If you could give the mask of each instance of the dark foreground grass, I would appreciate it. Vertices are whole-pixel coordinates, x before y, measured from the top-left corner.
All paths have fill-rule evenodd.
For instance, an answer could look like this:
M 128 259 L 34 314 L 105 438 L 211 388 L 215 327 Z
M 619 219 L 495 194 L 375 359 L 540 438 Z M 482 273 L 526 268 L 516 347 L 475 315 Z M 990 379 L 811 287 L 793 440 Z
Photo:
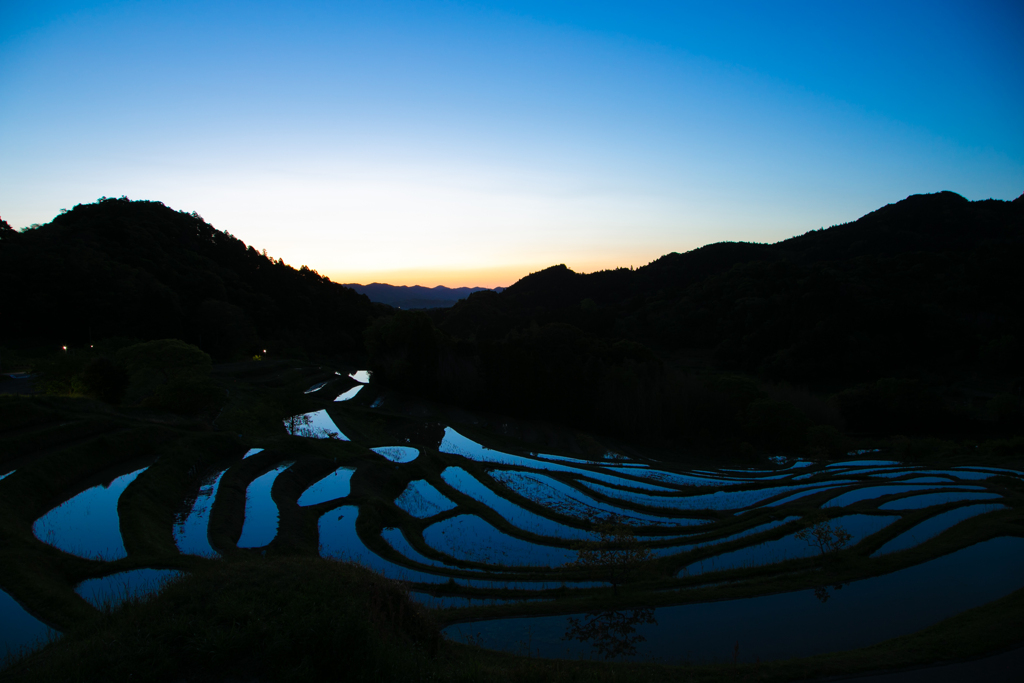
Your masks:
M 287 558 L 213 563 L 167 586 L 159 595 L 148 599 L 130 599 L 117 609 L 107 611 L 69 631 L 65 637 L 10 667 L 0 678 L 15 681 L 242 681 L 417 680 L 426 669 L 439 644 L 438 632 L 425 611 L 412 605 L 402 587 L 357 566 L 313 558 Z

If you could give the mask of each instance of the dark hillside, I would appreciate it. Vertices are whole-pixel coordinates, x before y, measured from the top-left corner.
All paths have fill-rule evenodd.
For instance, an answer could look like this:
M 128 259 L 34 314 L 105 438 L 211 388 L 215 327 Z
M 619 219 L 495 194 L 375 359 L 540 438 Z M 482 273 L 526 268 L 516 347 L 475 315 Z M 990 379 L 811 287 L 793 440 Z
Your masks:
M 439 330 L 438 357 L 428 362 L 459 378 L 457 385 L 480 388 L 473 400 L 504 411 L 569 421 L 593 429 L 633 436 L 703 433 L 714 440 L 728 433 L 770 449 L 800 444 L 807 427 L 847 427 L 868 432 L 971 434 L 986 431 L 1012 432 L 1020 426 L 1021 379 L 1024 374 L 1024 321 L 1019 304 L 1024 278 L 1024 201 L 969 201 L 951 192 L 910 197 L 854 221 L 772 244 L 718 243 L 682 254 L 671 253 L 642 268 L 579 274 L 559 265 L 527 276 L 501 293 L 477 293 L 448 310 L 431 314 Z M 786 407 L 757 387 L 785 384 L 814 394 Z M 419 384 L 440 395 L 463 396 L 441 374 L 419 373 Z M 727 373 L 740 373 L 748 384 L 718 381 Z
M 355 350 L 361 346 L 361 334 L 377 309 L 367 298 L 304 267 L 297 270 L 212 227 L 197 214 L 173 210 L 158 202 L 103 198 L 95 204 L 80 205 L 40 227 L 21 232 L 0 230 L 0 287 L 4 293 L 4 326 L 1 335 L 5 341 L 81 345 L 116 336 L 140 339 L 177 338 L 192 342 L 219 358 L 250 354 L 267 347 L 325 353 Z
M 902 372 L 948 373 L 951 369 L 970 371 L 992 343 L 1017 348 L 1024 337 L 1017 299 L 1024 286 L 1024 276 L 1017 266 L 1024 252 L 1024 206 L 1021 202 L 969 201 L 954 193 L 915 196 L 873 212 L 855 222 L 816 231 L 772 245 L 721 242 L 682 254 L 669 254 L 641 268 L 578 274 L 561 265 L 530 275 L 496 296 L 473 295 L 439 319 L 440 328 L 455 337 L 501 339 L 517 328 L 561 322 L 610 339 L 631 338 L 664 353 L 690 348 L 713 350 L 723 366 L 802 383 L 867 380 Z

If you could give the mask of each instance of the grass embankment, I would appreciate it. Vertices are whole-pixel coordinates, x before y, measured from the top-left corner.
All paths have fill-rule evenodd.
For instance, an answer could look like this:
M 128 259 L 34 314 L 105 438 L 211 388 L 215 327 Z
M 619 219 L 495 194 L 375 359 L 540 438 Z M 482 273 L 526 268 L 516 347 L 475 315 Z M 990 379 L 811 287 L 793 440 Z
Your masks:
M 153 681 L 298 680 L 414 680 L 426 668 L 440 638 L 425 612 L 414 608 L 398 585 L 359 567 L 313 558 L 279 558 L 212 563 L 169 585 L 153 599 L 134 599 L 70 630 L 65 637 L 15 665 L 3 677 L 18 681 L 122 681 L 143 679 Z

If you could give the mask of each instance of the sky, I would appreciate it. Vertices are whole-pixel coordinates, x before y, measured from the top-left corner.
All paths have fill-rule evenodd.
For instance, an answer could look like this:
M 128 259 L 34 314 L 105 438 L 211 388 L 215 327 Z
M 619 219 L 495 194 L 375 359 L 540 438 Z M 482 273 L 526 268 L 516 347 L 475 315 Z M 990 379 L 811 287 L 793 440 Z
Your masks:
M 618 2 L 218 2 L 0 2 L 0 215 L 16 228 L 49 221 L 62 210 L 106 196 L 156 200 L 191 213 L 296 267 L 306 265 L 338 282 L 503 287 L 530 273 L 562 262 L 578 272 L 645 265 L 663 255 L 722 241 L 772 242 L 853 219 L 913 194 L 951 190 L 971 199 L 1014 199 L 1024 191 L 1024 2 L 766 2 L 762 3 Z

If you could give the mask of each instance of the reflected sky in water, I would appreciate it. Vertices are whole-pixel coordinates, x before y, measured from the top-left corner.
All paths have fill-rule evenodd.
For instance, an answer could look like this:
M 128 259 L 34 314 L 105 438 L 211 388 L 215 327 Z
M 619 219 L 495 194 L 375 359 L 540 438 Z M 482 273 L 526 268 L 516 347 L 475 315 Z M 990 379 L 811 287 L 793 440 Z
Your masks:
M 419 571 L 407 568 L 385 559 L 369 550 L 358 536 L 356 526 L 359 510 L 357 506 L 341 506 L 322 515 L 318 522 L 320 555 L 324 557 L 359 563 L 389 578 L 419 583 L 446 583 L 449 577 Z
M 596 541 L 601 540 L 601 535 L 595 532 L 587 531 L 566 525 L 527 510 L 499 496 L 462 468 L 456 467 L 448 467 L 442 473 L 441 477 L 449 486 L 481 503 L 497 513 L 516 528 L 538 535 L 568 540 L 583 540 Z
M 962 507 L 936 515 L 914 526 L 885 544 L 870 557 L 876 557 L 916 546 L 938 535 L 944 531 L 965 520 L 986 513 L 1008 508 L 1000 504 L 982 504 Z
M 404 491 L 394 502 L 398 507 L 411 515 L 420 519 L 425 519 L 445 511 L 455 508 L 456 504 L 442 494 L 434 487 L 425 480 L 414 480 L 409 483 Z
M 982 492 L 961 492 L 954 491 L 927 494 L 912 496 L 888 502 L 878 507 L 882 510 L 904 510 L 919 509 L 954 502 L 977 500 L 987 500 L 1001 498 L 1001 494 Z
M 817 556 L 821 553 L 817 548 L 813 547 L 793 533 L 778 539 L 767 541 L 696 561 L 679 572 L 678 577 L 693 576 L 710 572 L 755 567 L 782 562 L 788 560 Z M 829 520 L 833 528 L 842 527 L 853 536 L 849 543 L 851 547 L 870 535 L 877 532 L 900 518 L 896 516 L 859 515 L 847 515 Z
M 110 560 L 120 559 L 127 556 L 120 530 L 117 508 L 119 497 L 125 489 L 145 468 L 141 468 L 115 478 L 107 485 L 96 485 L 78 494 L 40 517 L 33 525 L 33 532 L 37 538 L 64 551 L 84 558 Z
M 844 507 L 854 503 L 890 495 L 917 492 L 945 488 L 941 485 L 913 484 L 905 484 L 903 485 L 894 485 L 863 487 L 840 495 L 826 502 L 822 507 L 826 508 L 835 507 Z M 962 486 L 958 488 L 979 488 Z M 944 487 L 953 486 L 949 484 Z
M 415 460 L 419 456 L 420 452 L 417 448 L 401 446 L 385 446 L 381 447 L 376 447 L 369 449 L 393 462 L 400 463 L 407 463 Z
M 251 548 L 265 546 L 273 540 L 277 533 L 279 514 L 278 508 L 271 495 L 272 486 L 278 476 L 293 463 L 287 462 L 258 477 L 248 485 L 246 492 L 245 517 L 240 537 L 237 544 L 238 548 Z
M 355 467 L 341 467 L 314 483 L 302 493 L 297 502 L 301 506 L 310 506 L 349 495 L 351 488 L 350 484 L 351 478 L 355 471 Z
M 567 548 L 537 544 L 510 536 L 476 515 L 463 514 L 438 522 L 426 528 L 423 533 L 424 539 L 429 547 L 459 560 L 512 567 L 557 567 L 576 560 L 577 553 Z
M 218 554 L 211 546 L 208 539 L 208 532 L 209 512 L 212 508 L 220 482 L 227 469 L 223 469 L 204 478 L 201 483 L 200 488 L 187 513 L 176 515 L 173 531 L 175 542 L 181 553 L 211 557 Z
M 432 567 L 451 569 L 457 569 L 457 567 L 434 559 L 429 558 L 413 548 L 400 529 L 396 527 L 389 527 L 382 530 L 381 535 L 388 544 L 403 556 L 417 563 Z
M 353 387 L 339 395 L 333 400 L 336 402 L 342 402 L 347 401 L 355 397 L 361 390 L 365 385 L 361 384 Z
M 713 493 L 687 496 L 659 496 L 623 491 L 598 484 L 582 482 L 588 488 L 611 498 L 615 498 L 634 504 L 658 508 L 684 510 L 737 510 L 789 492 L 815 488 L 817 485 L 783 486 L 753 489 L 742 491 L 718 491 Z
M 3 655 L 7 650 L 14 652 L 22 648 L 33 648 L 47 639 L 49 635 L 56 635 L 56 631 L 52 630 L 48 626 L 25 610 L 14 598 L 0 588 L 0 663 Z
M 284 425 L 288 434 L 310 438 L 324 439 L 337 438 L 343 441 L 349 440 L 335 424 L 325 409 L 290 417 L 284 420 Z
M 312 386 L 303 393 L 307 394 L 314 393 L 324 388 L 330 381 L 324 381 Z
M 560 514 L 582 520 L 591 520 L 611 514 L 618 516 L 624 523 L 639 526 L 681 527 L 707 523 L 709 520 L 654 515 L 631 510 L 600 501 L 573 487 L 550 476 L 538 473 L 508 470 L 491 470 L 490 476 L 511 490 L 524 497 Z
M 659 626 L 639 627 L 636 632 L 646 637 L 633 659 L 663 661 L 669 663 L 731 662 L 736 654 L 740 662 L 769 661 L 860 648 L 920 630 L 956 614 L 1004 596 L 1024 586 L 1024 538 L 1004 537 L 986 541 L 907 569 L 850 583 L 832 592 L 825 603 L 811 589 L 760 597 L 657 608 L 654 614 Z M 442 632 L 452 639 L 478 638 L 482 647 L 517 652 L 529 641 L 532 656 L 589 660 L 600 656 L 587 644 L 563 640 L 567 624 L 566 615 L 478 621 L 450 626 Z
M 75 587 L 75 592 L 96 608 L 102 608 L 108 605 L 114 607 L 120 604 L 130 597 L 137 597 L 160 590 L 169 581 L 181 575 L 182 572 L 174 570 L 145 568 L 120 572 L 103 577 L 85 580 Z

